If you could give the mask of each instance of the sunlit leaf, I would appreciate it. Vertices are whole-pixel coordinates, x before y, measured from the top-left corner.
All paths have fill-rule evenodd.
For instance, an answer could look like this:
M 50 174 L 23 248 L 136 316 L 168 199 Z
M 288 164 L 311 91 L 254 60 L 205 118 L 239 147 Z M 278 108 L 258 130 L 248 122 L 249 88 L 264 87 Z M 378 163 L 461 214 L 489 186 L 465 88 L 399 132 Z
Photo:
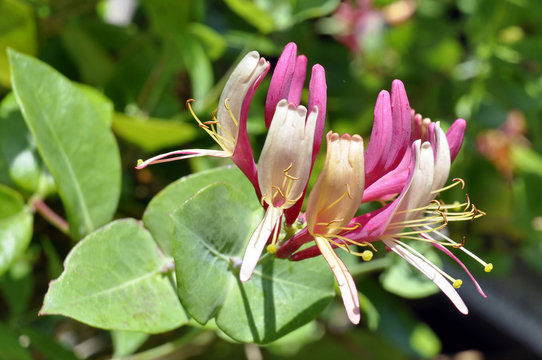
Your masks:
M 176 209 L 198 192 L 201 188 L 219 181 L 238 184 L 238 187 L 246 192 L 248 196 L 256 196 L 251 184 L 241 172 L 236 167 L 222 167 L 200 172 L 182 178 L 171 184 L 154 197 L 148 205 L 143 216 L 143 222 L 145 226 L 151 233 L 163 251 L 167 254 L 172 254 L 172 242 L 174 227 L 174 223 L 169 215 Z
M 245 342 L 268 343 L 313 320 L 328 304 L 334 295 L 331 273 L 324 260 L 320 257 L 295 263 L 268 255 L 262 258 L 251 279 L 245 283 L 241 283 L 238 277 L 238 266 L 248 240 L 262 216 L 261 206 L 254 196 L 249 196 L 235 183 L 226 183 L 217 178 L 217 182 L 201 190 L 171 215 L 175 221 L 174 246 L 178 293 L 185 309 L 198 322 L 205 323 L 214 317 L 219 328 L 235 340 Z
M 273 19 L 268 12 L 261 8 L 252 0 L 226 0 L 225 2 L 230 8 L 234 12 L 241 17 L 250 24 L 258 29 L 258 31 L 265 34 L 271 32 L 275 29 L 275 24 Z
M 116 208 L 120 192 L 120 162 L 118 150 L 114 137 L 107 125 L 105 107 L 98 106 L 68 80 L 47 65 L 37 60 L 10 50 L 10 57 L 14 91 L 28 126 L 35 140 L 40 153 L 55 180 L 66 211 L 72 237 L 78 239 L 110 220 Z
M 108 329 L 157 333 L 173 329 L 185 323 L 187 319 L 175 293 L 167 273 L 173 264 L 172 259 L 163 255 L 148 232 L 136 220 L 126 219 L 113 222 L 99 229 L 86 237 L 74 247 L 66 259 L 64 272 L 59 278 L 51 283 L 40 314 L 58 314 L 70 317 L 93 326 Z
M 205 51 L 208 55 L 210 59 L 215 60 L 221 56 L 226 49 L 227 43 L 222 34 L 218 33 L 217 31 L 206 25 L 201 23 L 194 23 L 189 25 L 189 32 L 193 34 L 198 37 L 204 47 Z

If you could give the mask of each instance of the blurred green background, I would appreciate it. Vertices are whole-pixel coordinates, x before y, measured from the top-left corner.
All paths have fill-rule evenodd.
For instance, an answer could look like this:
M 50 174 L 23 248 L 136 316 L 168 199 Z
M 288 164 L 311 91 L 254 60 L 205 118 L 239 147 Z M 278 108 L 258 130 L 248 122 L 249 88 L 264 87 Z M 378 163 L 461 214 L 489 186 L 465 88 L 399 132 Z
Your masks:
M 203 120 L 211 116 L 229 71 L 246 52 L 255 49 L 274 65 L 284 45 L 294 40 L 300 53 L 307 55 L 309 66 L 319 62 L 326 70 L 328 86 L 327 130 L 362 134 L 368 143 L 376 95 L 396 78 L 404 81 L 412 108 L 447 128 L 458 116 L 468 121 L 464 146 L 453 166 L 451 176 L 465 179 L 470 199 L 488 215 L 476 221 L 449 227 L 452 234 L 466 235 L 466 246 L 496 267 L 489 275 L 466 260 L 490 298 L 481 299 L 467 283 L 460 291 L 472 311 L 468 318 L 458 314 L 442 295 L 426 296 L 437 292 L 392 258 L 382 257 L 356 278 L 364 306 L 364 319 L 359 327 L 349 327 L 338 300 L 318 320 L 266 347 L 231 343 L 217 331 L 187 327 L 154 336 L 98 330 L 62 317 L 37 317 L 49 281 L 60 274 L 64 257 L 75 244 L 37 215 L 32 240 L 26 250 L 0 277 L 0 359 L 102 359 L 139 352 L 132 359 L 236 358 L 261 359 L 295 358 L 392 359 L 410 358 L 515 359 L 542 357 L 542 307 L 536 302 L 542 295 L 542 79 L 542 2 L 538 0 L 380 0 L 369 1 L 309 0 L 115 0 L 111 1 L 43 0 L 0 0 L 0 126 L 0 182 L 22 193 L 27 200 L 38 188 L 55 210 L 62 207 L 47 176 L 34 177 L 24 159 L 14 164 L 10 159 L 10 138 L 17 106 L 11 95 L 7 47 L 40 58 L 74 81 L 97 89 L 110 100 L 115 111 L 112 126 L 120 145 L 123 168 L 123 188 L 116 218 L 131 216 L 139 219 L 148 201 L 167 184 L 184 175 L 230 162 L 201 158 L 134 172 L 135 160 L 177 148 L 208 148 L 215 145 L 195 124 L 184 105 L 187 98 L 195 98 L 194 109 Z M 269 74 L 257 91 L 250 110 L 248 128 L 256 157 L 265 139 L 263 113 Z M 448 201 L 464 197 L 461 192 L 448 192 Z M 460 271 L 444 262 L 446 271 Z

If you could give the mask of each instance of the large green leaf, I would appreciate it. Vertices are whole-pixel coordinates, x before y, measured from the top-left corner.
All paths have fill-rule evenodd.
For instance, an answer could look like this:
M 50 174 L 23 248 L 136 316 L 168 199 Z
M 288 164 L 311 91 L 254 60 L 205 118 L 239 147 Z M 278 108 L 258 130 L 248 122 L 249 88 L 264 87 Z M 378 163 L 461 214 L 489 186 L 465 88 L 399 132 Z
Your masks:
M 143 216 L 143 222 L 145 226 L 151 233 L 163 251 L 167 254 L 172 254 L 172 242 L 174 227 L 174 223 L 169 215 L 183 203 L 190 198 L 198 191 L 202 188 L 208 185 L 219 181 L 237 184 L 239 189 L 244 189 L 247 195 L 256 198 L 252 185 L 241 172 L 238 168 L 229 166 L 230 167 L 222 167 L 196 173 L 192 175 L 184 177 L 171 184 L 164 189 L 151 200 L 146 209 Z
M 86 237 L 74 247 L 66 259 L 64 272 L 58 279 L 52 282 L 44 300 L 41 314 L 58 314 L 70 317 L 93 326 L 102 328 L 155 333 L 171 330 L 185 323 L 187 318 L 177 298 L 168 273 L 173 264 L 171 258 L 164 256 L 153 240 L 151 236 L 136 220 L 125 219 L 113 222 L 99 229 Z
M 0 30 L 0 85 L 7 87 L 10 85 L 10 75 L 8 57 L 6 51 L 8 47 L 20 51 L 30 54 L 35 54 L 37 49 L 35 17 L 31 6 L 23 1 L 13 0 L 2 0 L 0 3 Z
M 239 263 L 249 239 L 261 218 L 262 210 L 256 198 L 236 189 L 239 184 L 219 182 L 201 190 L 171 215 L 175 221 L 174 246 L 178 293 L 184 307 L 193 318 L 202 324 L 214 317 L 219 328 L 236 341 L 268 343 L 290 332 L 314 319 L 327 305 L 334 296 L 331 273 L 324 260 L 320 257 L 298 263 L 277 259 L 270 255 L 264 256 L 250 280 L 245 283 L 240 283 L 238 272 Z
M 5 186 L 0 184 L 0 276 L 8 269 L 15 259 L 21 255 L 27 247 L 32 237 L 33 221 L 33 217 L 31 212 L 24 202 L 22 196 L 13 190 Z
M 54 181 L 37 152 L 36 145 L 24 120 L 14 95 L 11 93 L 2 100 L 0 107 L 0 162 L 4 163 L 7 169 L 10 179 L 15 185 L 24 190 L 33 193 L 44 195 L 54 191 Z
M 45 64 L 36 59 L 21 54 L 14 51 L 9 52 L 12 69 L 13 88 L 28 126 L 36 142 L 38 149 L 55 180 L 66 211 L 72 237 L 78 239 L 110 220 L 116 209 L 120 192 L 120 161 L 117 145 L 104 117 L 111 116 L 104 106 L 96 106 L 95 99 L 91 100 L 67 79 Z

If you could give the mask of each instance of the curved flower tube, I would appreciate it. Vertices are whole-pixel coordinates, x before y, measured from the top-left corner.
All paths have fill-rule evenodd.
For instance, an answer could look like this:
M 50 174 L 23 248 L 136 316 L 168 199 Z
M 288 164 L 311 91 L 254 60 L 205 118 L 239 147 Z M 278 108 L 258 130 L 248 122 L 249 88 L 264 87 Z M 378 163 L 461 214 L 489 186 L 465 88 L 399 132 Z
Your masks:
M 315 106 L 307 117 L 307 109 L 302 106 L 296 106 L 284 99 L 278 102 L 258 164 L 258 177 L 261 194 L 261 201 L 267 205 L 264 217 L 250 239 L 246 249 L 240 271 L 240 280 L 244 282 L 249 280 L 256 266 L 262 251 L 269 238 L 272 237 L 272 246 L 276 243 L 280 230 L 281 222 L 284 211 L 299 201 L 302 197 L 310 175 L 311 167 L 310 161 L 312 154 L 315 129 L 319 110 Z
M 351 229 L 347 225 L 355 214 L 361 201 L 364 185 L 363 146 L 363 139 L 358 135 L 345 134 L 341 136 L 330 131 L 326 136 L 327 150 L 324 166 L 308 198 L 306 217 L 308 233 L 313 237 L 319 250 L 329 265 L 337 281 L 349 320 L 354 324 L 358 324 L 360 320 L 360 311 L 359 298 L 355 282 L 345 265 L 332 248 L 333 239 L 341 232 Z
M 297 45 L 293 42 L 286 45 L 278 61 L 271 80 L 265 106 L 265 116 L 266 128 L 270 127 L 276 107 L 279 101 L 283 99 L 287 99 L 289 103 L 299 106 L 304 82 L 306 75 L 307 58 L 303 55 L 297 55 Z M 321 65 L 317 64 L 312 67 L 309 89 L 308 109 L 318 108 L 318 116 L 316 122 L 311 161 L 311 172 L 315 160 L 321 146 L 322 137 L 325 123 L 327 92 L 327 88 L 324 69 Z M 290 225 L 295 222 L 300 212 L 304 196 L 306 190 L 305 188 L 303 195 L 296 204 L 285 210 L 284 214 L 286 224 Z
M 258 190 L 256 167 L 246 129 L 246 124 L 248 111 L 253 95 L 270 68 L 270 64 L 254 50 L 245 56 L 233 71 L 224 88 L 219 101 L 219 106 L 211 121 L 203 122 L 195 115 L 190 105 L 193 100 L 187 100 L 187 107 L 198 123 L 217 143 L 222 150 L 190 149 L 178 150 L 155 156 L 145 161 L 138 162 L 137 169 L 141 169 L 151 164 L 166 162 L 200 156 L 229 157 L 238 166 Z

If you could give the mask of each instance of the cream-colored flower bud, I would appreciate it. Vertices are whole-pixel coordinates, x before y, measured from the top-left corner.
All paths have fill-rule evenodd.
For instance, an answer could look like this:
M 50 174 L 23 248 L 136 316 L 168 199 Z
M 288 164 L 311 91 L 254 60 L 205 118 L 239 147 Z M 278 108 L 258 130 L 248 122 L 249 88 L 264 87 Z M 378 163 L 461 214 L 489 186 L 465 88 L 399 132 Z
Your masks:
M 302 195 L 310 175 L 314 136 L 318 109 L 315 107 L 308 117 L 306 108 L 302 106 L 297 107 L 293 104 L 288 104 L 287 100 L 282 100 L 278 103 L 258 164 L 258 178 L 262 195 L 262 200 L 275 207 L 288 208 L 294 204 Z
M 358 135 L 345 134 L 341 136 L 330 131 L 326 136 L 327 144 L 327 152 L 324 166 L 309 196 L 306 215 L 309 232 L 314 235 L 330 235 L 339 233 L 348 223 L 352 219 L 360 205 L 364 187 L 364 158 L 363 139 Z

